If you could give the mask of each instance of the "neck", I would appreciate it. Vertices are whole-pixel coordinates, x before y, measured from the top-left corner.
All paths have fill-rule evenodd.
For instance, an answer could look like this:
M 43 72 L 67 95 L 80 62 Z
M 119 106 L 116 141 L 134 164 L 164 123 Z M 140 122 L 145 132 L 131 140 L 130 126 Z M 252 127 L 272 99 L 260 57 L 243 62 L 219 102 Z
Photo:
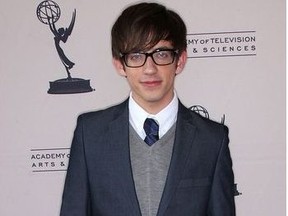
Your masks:
M 167 102 L 169 103 L 161 104 L 156 104 L 152 102 L 153 103 L 147 103 L 144 105 L 139 104 L 147 113 L 155 115 L 165 108 L 171 101 Z
M 154 115 L 155 115 L 168 106 L 171 101 L 172 101 L 174 96 L 174 91 L 172 94 L 166 97 L 162 100 L 157 101 L 157 100 L 146 101 L 140 100 L 132 94 L 131 95 L 136 103 L 141 107 L 148 113 Z

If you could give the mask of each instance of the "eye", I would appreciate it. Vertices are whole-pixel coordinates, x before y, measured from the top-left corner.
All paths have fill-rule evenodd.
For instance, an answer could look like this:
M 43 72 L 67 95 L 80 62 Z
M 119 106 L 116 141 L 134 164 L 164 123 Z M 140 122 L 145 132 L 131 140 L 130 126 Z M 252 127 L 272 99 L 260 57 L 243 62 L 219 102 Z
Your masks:
M 156 52 L 155 51 L 154 57 L 158 58 L 159 59 L 166 59 L 171 57 L 171 51 L 164 51 L 166 50 L 162 51 L 164 50 Z
M 146 56 L 140 53 L 132 53 L 127 55 L 127 60 L 130 61 L 134 61 L 132 62 L 138 61 L 142 61 L 143 60 L 143 56 Z

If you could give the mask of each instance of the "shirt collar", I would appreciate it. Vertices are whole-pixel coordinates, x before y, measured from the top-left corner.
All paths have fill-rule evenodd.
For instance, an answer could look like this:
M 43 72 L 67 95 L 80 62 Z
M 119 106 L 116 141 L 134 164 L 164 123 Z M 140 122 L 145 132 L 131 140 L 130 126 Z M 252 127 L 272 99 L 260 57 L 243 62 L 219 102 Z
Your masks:
M 152 118 L 156 120 L 158 122 L 159 126 L 159 137 L 161 138 L 173 125 L 176 121 L 177 120 L 178 104 L 178 98 L 176 93 L 174 90 L 174 96 L 171 102 L 163 109 L 158 113 L 155 115 L 147 113 L 141 106 L 139 106 L 132 96 L 132 93 L 130 93 L 129 102 L 129 121 L 132 126 L 139 136 L 144 139 L 146 135 L 144 130 L 143 127 L 144 122 L 146 118 Z

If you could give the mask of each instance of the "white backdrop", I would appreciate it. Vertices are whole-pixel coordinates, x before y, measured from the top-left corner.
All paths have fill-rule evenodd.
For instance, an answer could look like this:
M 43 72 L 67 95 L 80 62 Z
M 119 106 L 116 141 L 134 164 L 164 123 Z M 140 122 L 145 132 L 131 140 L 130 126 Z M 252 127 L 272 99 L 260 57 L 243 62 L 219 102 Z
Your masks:
M 36 15 L 36 8 L 41 1 L 15 1 L 1 0 L 0 5 L 0 25 L 1 29 L 0 52 L 0 173 L 0 215 L 7 216 L 25 215 L 34 216 L 58 216 L 60 207 L 62 191 L 69 155 L 69 149 L 77 117 L 80 113 L 105 107 L 120 102 L 128 96 L 129 89 L 124 79 L 117 75 L 111 63 L 110 44 L 110 29 L 115 19 L 126 5 L 135 1 L 129 0 L 106 0 L 104 4 L 89 0 L 73 0 L 65 1 L 55 0 L 61 8 L 61 19 L 56 23 L 56 27 L 68 27 L 74 8 L 78 11 L 73 31 L 66 44 L 61 44 L 66 55 L 76 63 L 71 72 L 73 77 L 89 79 L 95 91 L 83 94 L 57 95 L 47 94 L 49 82 L 66 77 L 65 70 L 56 52 L 52 33 L 47 25 L 40 22 Z M 224 113 L 230 130 L 230 147 L 232 155 L 236 182 L 242 195 L 236 197 L 237 216 L 258 216 L 285 215 L 285 54 L 285 0 L 244 0 L 240 1 L 222 0 L 215 1 L 187 0 L 161 0 L 165 5 L 179 12 L 187 24 L 189 59 L 184 72 L 178 76 L 176 86 L 178 94 L 183 103 L 188 106 L 200 104 L 208 110 L 211 118 L 219 122 Z

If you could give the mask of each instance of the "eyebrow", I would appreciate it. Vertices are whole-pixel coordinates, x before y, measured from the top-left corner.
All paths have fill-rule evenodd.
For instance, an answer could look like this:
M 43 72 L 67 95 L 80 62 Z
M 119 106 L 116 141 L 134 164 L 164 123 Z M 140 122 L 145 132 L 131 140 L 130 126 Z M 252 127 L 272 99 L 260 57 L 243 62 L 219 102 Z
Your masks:
M 133 51 L 129 53 L 151 53 L 158 50 L 175 49 L 172 47 L 165 46 L 161 46 L 159 47 L 153 48 L 153 49 L 146 52 L 144 51 Z

